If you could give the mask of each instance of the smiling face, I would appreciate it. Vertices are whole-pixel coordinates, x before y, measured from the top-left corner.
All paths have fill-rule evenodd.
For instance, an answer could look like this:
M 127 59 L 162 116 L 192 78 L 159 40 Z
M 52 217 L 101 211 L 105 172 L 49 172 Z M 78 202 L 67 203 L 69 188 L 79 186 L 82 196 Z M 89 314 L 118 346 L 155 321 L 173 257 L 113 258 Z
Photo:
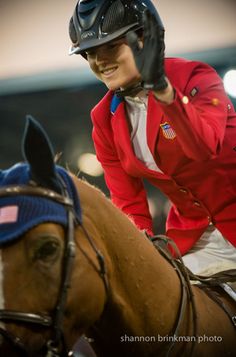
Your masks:
M 87 51 L 86 53 L 88 61 L 90 67 L 97 77 L 99 79 L 111 90 L 124 89 L 131 86 L 136 83 L 140 80 L 140 75 L 135 64 L 134 58 L 132 52 L 130 48 L 127 44 L 124 38 L 122 39 L 112 41 L 107 44 L 97 47 Z

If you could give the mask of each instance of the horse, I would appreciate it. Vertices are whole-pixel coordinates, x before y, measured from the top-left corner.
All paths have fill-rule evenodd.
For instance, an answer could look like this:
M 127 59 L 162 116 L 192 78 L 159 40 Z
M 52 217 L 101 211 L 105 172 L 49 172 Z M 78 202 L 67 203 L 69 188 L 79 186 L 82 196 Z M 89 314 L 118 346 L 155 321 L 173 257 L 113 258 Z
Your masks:
M 123 213 L 97 188 L 55 164 L 53 150 L 47 134 L 38 122 L 32 118 L 28 118 L 23 139 L 23 151 L 24 161 L 0 173 L 0 356 L 73 356 L 73 346 L 80 337 L 85 335 L 98 357 L 212 356 L 235 356 L 236 340 L 235 320 L 231 319 L 221 306 L 196 284 L 189 287 L 188 281 L 183 273 L 165 255 L 158 251 L 144 233 L 138 230 L 130 218 Z M 225 303 L 235 315 L 236 305 L 225 294 L 222 289 L 221 296 Z

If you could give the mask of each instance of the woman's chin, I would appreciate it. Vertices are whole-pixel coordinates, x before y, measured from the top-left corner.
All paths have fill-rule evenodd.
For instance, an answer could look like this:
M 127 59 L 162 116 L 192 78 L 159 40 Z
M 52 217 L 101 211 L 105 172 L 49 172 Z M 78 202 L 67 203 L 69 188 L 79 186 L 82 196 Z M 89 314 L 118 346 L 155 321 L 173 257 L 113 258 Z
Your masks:
M 108 81 L 104 81 L 104 83 L 109 90 L 114 91 L 118 90 L 120 87 L 118 84 L 112 83 Z

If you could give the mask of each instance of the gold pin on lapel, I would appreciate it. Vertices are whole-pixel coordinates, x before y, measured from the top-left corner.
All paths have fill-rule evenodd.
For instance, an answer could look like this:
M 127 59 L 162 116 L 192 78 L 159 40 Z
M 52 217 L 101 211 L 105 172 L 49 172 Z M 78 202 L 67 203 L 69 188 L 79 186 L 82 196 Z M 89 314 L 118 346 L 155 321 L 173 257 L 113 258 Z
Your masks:
M 218 106 L 220 102 L 218 98 L 213 98 L 211 102 L 214 106 Z

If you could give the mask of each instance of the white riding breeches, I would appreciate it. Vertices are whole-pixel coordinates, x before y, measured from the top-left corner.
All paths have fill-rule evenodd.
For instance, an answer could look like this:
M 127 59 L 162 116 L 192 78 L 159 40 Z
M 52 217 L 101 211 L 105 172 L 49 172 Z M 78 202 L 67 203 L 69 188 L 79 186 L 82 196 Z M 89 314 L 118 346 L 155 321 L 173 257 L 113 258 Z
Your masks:
M 214 226 L 209 226 L 208 228 L 196 243 L 187 254 L 182 257 L 185 264 L 193 273 L 201 275 L 211 275 L 224 270 L 236 269 L 236 248 L 222 236 L 222 235 Z

